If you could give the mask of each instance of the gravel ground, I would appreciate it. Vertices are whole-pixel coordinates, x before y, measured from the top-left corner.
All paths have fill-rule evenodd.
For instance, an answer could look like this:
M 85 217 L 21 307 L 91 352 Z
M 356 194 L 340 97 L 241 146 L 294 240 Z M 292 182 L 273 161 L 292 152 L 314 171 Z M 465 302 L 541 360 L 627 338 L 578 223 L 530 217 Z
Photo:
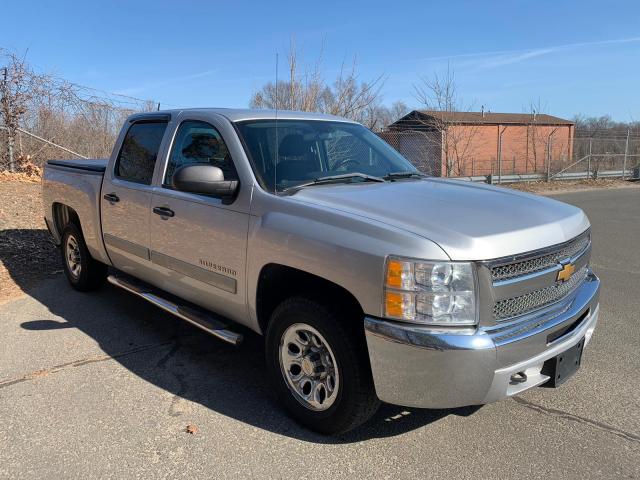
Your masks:
M 620 179 L 609 179 L 589 180 L 568 181 L 538 182 L 528 182 L 509 184 L 503 185 L 506 187 L 528 192 L 542 194 L 553 194 L 568 193 L 592 190 L 626 188 L 640 188 L 640 182 L 632 182 Z

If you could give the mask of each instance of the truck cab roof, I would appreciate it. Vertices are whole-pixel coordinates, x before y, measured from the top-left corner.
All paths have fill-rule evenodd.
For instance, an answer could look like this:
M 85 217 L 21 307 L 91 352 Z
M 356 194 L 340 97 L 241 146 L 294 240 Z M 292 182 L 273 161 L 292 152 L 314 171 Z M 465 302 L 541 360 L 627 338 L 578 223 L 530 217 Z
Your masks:
M 334 115 L 310 112 L 283 110 L 255 109 L 212 108 L 187 108 L 181 109 L 162 110 L 155 112 L 140 113 L 130 116 L 128 120 L 132 121 L 153 116 L 171 115 L 175 115 L 186 112 L 209 113 L 223 116 L 232 122 L 236 122 L 248 120 L 271 120 L 275 119 L 284 120 L 314 120 L 337 121 L 355 123 L 353 121 Z

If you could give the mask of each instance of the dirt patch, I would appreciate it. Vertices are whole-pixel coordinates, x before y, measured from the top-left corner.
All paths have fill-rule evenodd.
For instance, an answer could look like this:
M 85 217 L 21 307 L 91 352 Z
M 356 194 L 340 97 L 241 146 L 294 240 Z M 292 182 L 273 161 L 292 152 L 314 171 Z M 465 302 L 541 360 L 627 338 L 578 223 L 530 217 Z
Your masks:
M 0 171 L 0 182 L 7 182 L 38 183 L 42 182 L 41 181 L 42 170 L 38 167 L 34 166 L 22 172 L 18 172 Z
M 22 174 L 2 174 L 0 178 L 0 304 L 22 295 L 25 290 L 33 286 L 40 280 L 50 275 L 61 273 L 60 261 L 58 251 L 50 240 L 44 223 L 41 190 L 39 179 L 33 180 L 30 176 Z
M 564 193 L 587 190 L 619 188 L 640 188 L 640 182 L 632 182 L 620 179 L 599 179 L 597 180 L 587 179 L 582 180 L 543 182 L 528 182 L 509 184 L 503 184 L 502 186 L 528 192 L 541 194 L 556 193 Z

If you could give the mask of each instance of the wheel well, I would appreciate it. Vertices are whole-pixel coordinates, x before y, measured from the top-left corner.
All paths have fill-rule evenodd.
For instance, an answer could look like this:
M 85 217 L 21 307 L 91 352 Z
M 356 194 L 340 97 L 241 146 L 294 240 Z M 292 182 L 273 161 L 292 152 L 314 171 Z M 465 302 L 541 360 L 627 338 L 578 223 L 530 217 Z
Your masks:
M 79 217 L 76 211 L 72 208 L 66 205 L 58 203 L 53 203 L 53 213 L 54 225 L 57 231 L 59 236 L 61 237 L 63 231 L 67 224 L 75 224 L 82 232 L 82 229 Z
M 348 290 L 324 278 L 290 267 L 278 264 L 267 264 L 260 272 L 256 297 L 256 307 L 258 319 L 261 330 L 265 332 L 272 313 L 279 304 L 286 299 L 298 295 L 307 295 L 339 308 L 339 312 L 346 312 L 345 318 L 361 319 L 364 314 L 359 302 Z

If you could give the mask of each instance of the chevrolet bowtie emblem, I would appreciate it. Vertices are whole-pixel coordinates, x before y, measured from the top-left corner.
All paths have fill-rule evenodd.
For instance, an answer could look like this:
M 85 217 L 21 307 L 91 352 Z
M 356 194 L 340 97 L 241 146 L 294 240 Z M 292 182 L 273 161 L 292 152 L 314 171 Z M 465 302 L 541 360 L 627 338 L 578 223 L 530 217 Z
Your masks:
M 562 265 L 562 269 L 558 272 L 557 277 L 557 281 L 561 281 L 564 282 L 570 279 L 570 278 L 573 274 L 575 271 L 575 267 L 573 264 L 570 263 Z

